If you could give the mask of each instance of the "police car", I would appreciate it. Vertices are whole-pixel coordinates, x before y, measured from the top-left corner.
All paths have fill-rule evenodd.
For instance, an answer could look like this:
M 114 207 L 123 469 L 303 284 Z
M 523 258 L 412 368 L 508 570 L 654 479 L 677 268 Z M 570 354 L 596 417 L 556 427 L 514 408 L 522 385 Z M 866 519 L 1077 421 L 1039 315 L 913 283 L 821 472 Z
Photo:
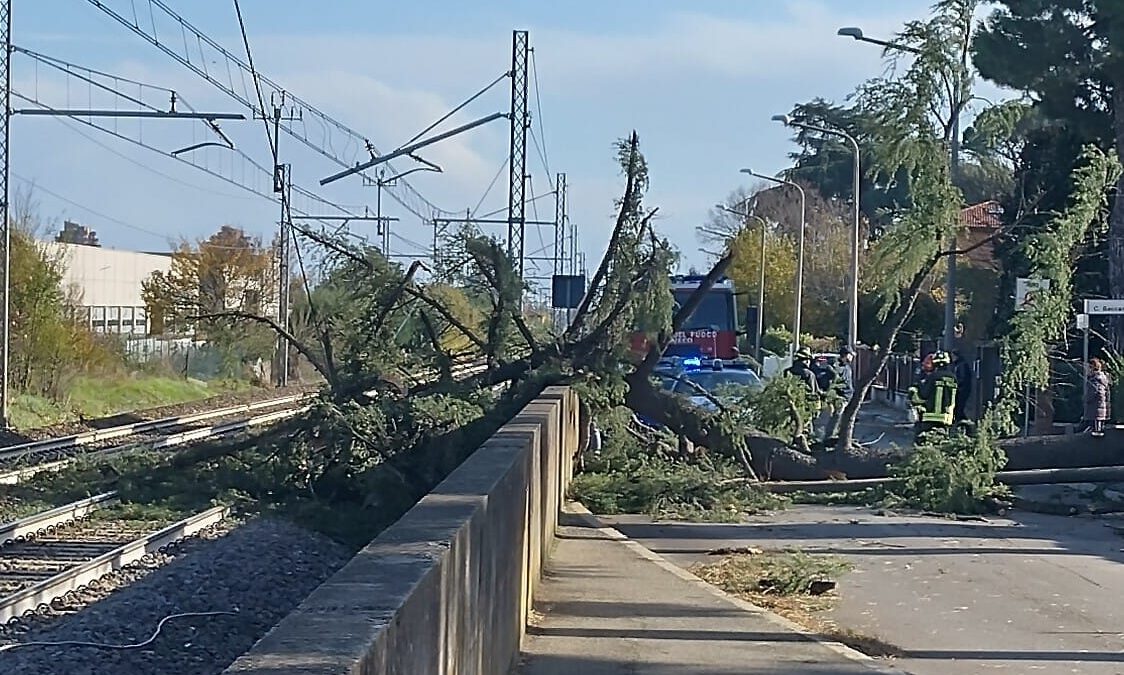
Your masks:
M 707 410 L 716 410 L 714 399 L 735 401 L 747 392 L 760 391 L 764 385 L 760 378 L 745 363 L 719 360 L 705 360 L 698 356 L 662 359 L 655 373 L 664 389 L 689 398 L 692 404 Z

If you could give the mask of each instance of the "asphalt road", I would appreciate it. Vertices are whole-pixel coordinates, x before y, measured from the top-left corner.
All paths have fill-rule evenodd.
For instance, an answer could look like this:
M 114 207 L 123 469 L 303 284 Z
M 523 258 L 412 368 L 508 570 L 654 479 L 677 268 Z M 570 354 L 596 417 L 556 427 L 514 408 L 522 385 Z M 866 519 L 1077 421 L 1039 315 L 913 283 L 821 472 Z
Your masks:
M 1120 519 L 1069 518 L 1027 513 L 982 522 L 961 522 L 918 516 L 881 516 L 865 508 L 798 507 L 736 525 L 655 523 L 643 517 L 602 518 L 629 536 L 682 567 L 713 559 L 707 552 L 719 547 L 800 548 L 845 556 L 855 568 L 840 580 L 841 600 L 833 617 L 840 625 L 896 645 L 906 653 L 894 665 L 917 675 L 973 675 L 986 672 L 1103 675 L 1124 673 L 1124 540 L 1114 527 L 1124 524 Z

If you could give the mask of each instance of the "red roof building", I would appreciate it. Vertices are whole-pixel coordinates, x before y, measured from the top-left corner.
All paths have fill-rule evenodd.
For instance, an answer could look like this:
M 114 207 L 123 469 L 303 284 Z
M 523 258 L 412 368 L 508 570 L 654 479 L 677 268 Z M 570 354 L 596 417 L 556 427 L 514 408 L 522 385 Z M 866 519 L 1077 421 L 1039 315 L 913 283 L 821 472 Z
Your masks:
M 989 241 L 1002 226 L 1003 207 L 995 201 L 987 201 L 964 208 L 960 216 L 961 232 L 958 238 L 958 249 L 975 248 L 963 256 L 972 263 L 993 269 L 997 268 L 994 249 L 995 241 Z

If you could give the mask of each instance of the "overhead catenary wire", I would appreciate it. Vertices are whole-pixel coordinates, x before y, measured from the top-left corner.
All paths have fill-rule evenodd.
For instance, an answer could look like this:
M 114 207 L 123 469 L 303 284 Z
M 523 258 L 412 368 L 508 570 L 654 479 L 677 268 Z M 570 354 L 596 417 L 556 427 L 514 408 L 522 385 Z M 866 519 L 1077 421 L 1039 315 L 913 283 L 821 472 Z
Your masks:
M 483 219 L 484 218 L 488 218 L 499 215 L 507 211 L 507 206 L 482 214 L 473 214 L 474 217 Z M 551 192 L 541 194 L 528 199 L 526 203 L 531 204 L 541 199 L 554 196 L 555 192 L 551 190 Z
M 90 77 L 74 71 L 81 70 L 99 76 L 104 77 L 128 84 L 134 84 L 141 88 L 147 88 L 157 90 L 169 94 L 175 94 L 174 90 L 168 88 L 128 79 L 68 62 L 13 45 L 12 50 L 27 55 L 37 62 L 48 66 L 114 95 L 150 110 L 159 110 L 155 106 L 111 87 Z
M 260 78 L 254 65 L 252 55 L 240 6 L 239 0 L 233 0 L 238 22 L 250 72 L 268 142 L 273 157 L 276 161 L 278 154 L 278 144 L 269 125 L 269 121 L 266 115 L 265 103 L 261 85 Z
M 41 192 L 81 210 L 107 221 L 120 225 L 129 229 L 168 240 L 167 235 L 150 230 L 113 217 L 74 201 L 35 182 L 14 172 L 9 172 L 12 177 L 30 186 L 35 190 Z
M 474 208 L 470 212 L 471 216 L 475 216 L 483 203 L 487 198 L 499 179 L 510 164 L 510 157 L 506 157 L 502 163 L 481 197 Z
M 74 121 L 174 160 L 194 168 L 258 197 L 273 202 L 276 198 L 271 190 L 267 192 L 256 189 L 246 184 L 233 179 L 205 166 L 198 164 L 178 155 L 173 155 L 146 143 L 86 119 L 78 118 L 70 118 Z M 357 216 L 347 209 L 308 190 L 294 185 L 292 189 L 313 200 L 342 211 L 344 215 Z M 229 150 L 236 154 L 245 162 L 251 165 L 261 174 L 263 181 L 272 181 L 272 172 L 241 150 Z M 53 108 L 33 98 L 12 90 L 12 95 L 33 104 L 49 110 Z M 309 215 L 309 213 L 294 207 L 293 211 L 301 215 Z M 166 174 L 160 174 L 170 178 Z
M 194 26 L 173 10 L 162 0 L 148 0 L 152 29 L 140 24 L 134 17 L 132 21 L 108 5 L 113 3 L 102 0 L 88 0 L 89 3 L 154 46 L 257 114 L 260 104 L 253 103 L 245 85 L 245 76 L 249 70 L 249 65 Z M 317 142 L 309 136 L 307 118 L 313 118 L 330 137 L 333 129 L 347 136 L 349 147 L 354 146 L 356 151 L 378 153 L 377 148 L 362 135 L 308 103 L 289 93 L 288 97 L 294 105 L 301 109 L 303 115 L 294 123 L 284 119 L 279 123 L 280 128 L 303 144 L 346 169 L 355 163 L 337 152 L 332 137 L 324 138 Z M 214 52 L 195 63 L 189 54 L 181 54 L 166 41 L 161 41 L 156 31 L 155 8 L 182 30 L 193 34 L 201 48 L 205 45 Z M 452 212 L 441 209 L 422 195 L 405 180 L 400 180 L 387 194 L 406 209 L 425 220 L 436 214 L 448 214 Z M 238 92 L 231 76 L 225 83 L 204 66 L 210 59 L 217 63 L 224 59 L 228 74 L 232 63 L 242 78 L 243 92 Z M 284 91 L 280 86 L 259 73 L 259 81 L 277 92 Z
M 510 77 L 510 73 L 504 73 L 489 84 L 454 108 L 410 139 L 399 146 L 399 148 L 407 146 L 417 141 L 444 122 L 482 96 L 503 80 Z
M 100 141 L 69 122 L 65 117 L 53 117 L 54 120 L 108 152 L 148 172 L 161 177 L 171 182 L 209 194 L 229 199 L 245 200 L 252 199 L 250 195 L 244 196 L 220 192 L 179 179 L 124 154 L 116 150 L 107 144 Z M 13 91 L 13 96 L 23 97 Z M 98 125 L 93 125 L 107 132 Z
M 115 111 L 117 99 L 123 99 L 145 110 L 155 112 L 168 112 L 164 109 L 142 99 L 144 89 L 151 89 L 169 95 L 167 105 L 170 111 L 177 104 L 191 112 L 196 112 L 195 108 L 190 104 L 182 94 L 171 88 L 144 82 L 70 62 L 21 47 L 13 46 L 13 51 L 21 53 L 33 59 L 36 64 L 35 90 L 38 95 L 38 65 L 44 64 L 68 76 L 86 83 L 91 87 L 89 104 L 93 109 L 92 88 L 95 87 L 115 97 Z M 137 86 L 138 90 L 137 96 L 130 95 L 95 79 L 94 76 L 106 78 L 117 84 L 123 83 Z M 214 120 L 200 119 L 199 123 L 204 125 L 209 131 L 216 134 L 229 144 L 228 140 Z M 68 92 L 70 82 L 67 80 Z M 114 127 L 118 126 L 115 119 Z
M 535 119 L 539 127 L 539 135 L 542 145 L 541 147 L 535 136 L 533 126 L 530 134 L 533 142 L 539 154 L 547 175 L 548 184 L 554 189 L 554 175 L 550 168 L 548 158 L 545 147 L 546 141 L 543 125 L 543 116 L 541 100 L 539 89 L 539 80 L 537 72 L 537 63 L 535 55 L 535 49 L 530 49 L 530 61 L 535 94 L 536 106 L 536 112 Z
M 426 253 L 427 254 L 429 253 L 430 247 L 402 236 L 396 232 L 392 231 L 391 234 L 392 237 L 409 246 L 413 247 Z

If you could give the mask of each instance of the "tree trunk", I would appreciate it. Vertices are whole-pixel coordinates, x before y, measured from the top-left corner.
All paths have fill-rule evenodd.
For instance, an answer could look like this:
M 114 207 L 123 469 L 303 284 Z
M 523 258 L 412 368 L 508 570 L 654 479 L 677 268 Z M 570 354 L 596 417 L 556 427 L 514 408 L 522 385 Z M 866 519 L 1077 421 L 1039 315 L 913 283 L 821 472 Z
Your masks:
M 1109 282 L 1109 294 L 1111 298 L 1124 298 L 1124 176 L 1120 177 L 1111 213 L 1107 238 Z M 1113 99 L 1115 115 L 1114 120 L 1114 129 L 1117 155 L 1124 158 L 1124 79 L 1115 83 Z M 1124 317 L 1118 316 L 1111 320 L 1111 342 L 1118 353 L 1124 350 Z
M 712 451 L 719 452 L 738 460 L 739 441 L 744 441 L 748 447 L 752 472 L 763 479 L 775 476 L 808 480 L 827 478 L 834 466 L 822 466 L 821 458 L 796 451 L 778 438 L 754 432 L 734 432 L 740 436 L 730 437 L 718 425 L 710 423 L 709 415 L 691 407 L 677 396 L 658 390 L 650 385 L 644 376 L 633 373 L 626 378 L 629 388 L 625 403 L 632 411 L 677 431 L 692 443 Z
M 901 304 L 891 318 L 892 329 L 888 337 L 886 347 L 878 352 L 875 368 L 871 370 L 855 385 L 852 397 L 847 403 L 840 417 L 838 439 L 836 447 L 844 453 L 853 447 L 854 430 L 858 412 L 878 376 L 885 368 L 891 356 L 891 351 L 900 332 L 912 314 L 914 306 L 919 295 L 921 286 L 939 259 L 934 260 L 915 276 Z
M 1092 439 L 1086 434 L 1057 435 L 1007 439 L 999 442 L 1008 459 L 1002 471 L 1019 471 L 1037 469 L 1065 469 L 1070 468 L 1119 466 L 1124 452 L 1124 430 L 1108 429 L 1104 438 Z M 812 466 L 800 466 L 787 463 L 773 465 L 771 475 L 771 480 L 794 481 L 822 479 L 834 470 L 851 479 L 878 478 L 889 475 L 886 457 L 849 455 L 842 453 L 828 453 Z M 828 457 L 835 462 L 829 464 Z

